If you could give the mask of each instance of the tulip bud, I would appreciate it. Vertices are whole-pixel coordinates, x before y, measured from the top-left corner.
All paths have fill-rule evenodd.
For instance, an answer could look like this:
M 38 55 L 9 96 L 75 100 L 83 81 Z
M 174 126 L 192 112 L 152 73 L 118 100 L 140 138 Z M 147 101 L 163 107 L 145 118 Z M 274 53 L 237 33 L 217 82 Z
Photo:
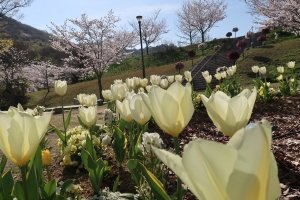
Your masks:
M 111 85 L 111 91 L 114 98 L 114 99 L 118 99 L 119 101 L 123 100 L 126 94 L 126 90 L 127 92 L 125 85 L 122 83 L 117 83 L 119 84 L 115 84 Z
M 46 149 L 47 150 L 42 150 L 42 164 L 43 166 L 50 165 L 52 158 L 50 151 Z
M 227 70 L 227 74 L 230 76 L 233 76 L 234 75 L 234 71 L 230 66 Z
M 224 72 L 221 72 L 221 76 L 222 78 L 226 78 L 227 76 L 227 75 L 226 71 L 222 71 Z
M 64 96 L 67 90 L 67 83 L 68 82 L 59 80 L 54 82 L 56 83 L 54 84 L 55 88 L 55 92 L 60 96 Z

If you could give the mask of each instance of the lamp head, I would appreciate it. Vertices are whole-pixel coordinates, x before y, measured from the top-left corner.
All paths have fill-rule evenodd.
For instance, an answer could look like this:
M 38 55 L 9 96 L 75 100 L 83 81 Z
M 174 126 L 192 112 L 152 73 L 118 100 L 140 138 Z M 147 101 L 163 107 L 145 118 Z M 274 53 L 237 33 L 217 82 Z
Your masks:
M 136 16 L 136 18 L 138 21 L 139 22 L 143 21 L 142 20 L 142 16 Z

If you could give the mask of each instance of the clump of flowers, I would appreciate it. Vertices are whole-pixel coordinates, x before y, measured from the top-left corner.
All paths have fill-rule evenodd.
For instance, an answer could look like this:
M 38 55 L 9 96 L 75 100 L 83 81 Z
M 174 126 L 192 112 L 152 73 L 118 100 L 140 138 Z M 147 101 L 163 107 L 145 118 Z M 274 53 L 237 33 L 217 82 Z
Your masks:
M 194 106 L 195 109 L 200 108 L 201 104 L 201 94 L 199 93 L 197 93 L 193 91 L 192 94 L 192 99 Z
M 61 164 L 62 165 L 77 166 L 82 169 L 81 158 L 81 151 L 86 148 L 86 139 L 87 137 L 91 137 L 95 150 L 98 155 L 102 155 L 107 145 L 106 141 L 104 145 L 102 139 L 106 137 L 110 137 L 105 133 L 104 133 L 98 136 L 94 135 L 90 135 L 89 131 L 81 126 L 77 126 L 77 127 L 68 130 L 66 134 L 69 139 L 67 141 L 67 145 L 64 150 L 63 148 L 62 150 L 62 146 L 63 141 L 60 139 L 58 139 L 58 145 L 61 149 L 61 154 L 63 158 Z
M 103 188 L 105 189 L 99 191 L 98 194 L 88 198 L 87 200 L 117 200 L 122 199 L 121 195 L 123 195 L 119 192 L 115 192 L 109 191 L 111 190 L 107 187 Z
M 163 143 L 162 139 L 161 139 L 159 134 L 157 133 L 151 133 L 145 132 L 142 137 L 142 143 L 137 145 L 139 146 L 138 147 L 141 151 L 145 157 L 147 162 L 151 162 L 154 159 L 156 159 L 156 157 L 153 153 L 152 151 L 152 147 L 150 146 L 158 147 L 156 148 L 161 148 Z
M 73 198 L 77 199 L 79 192 L 83 190 L 81 186 L 78 184 L 71 184 L 70 186 L 66 188 L 65 193 L 63 195 L 64 197 L 70 199 L 68 198 L 73 199 Z M 61 181 L 58 183 L 58 187 L 56 187 L 56 194 L 61 194 L 61 189 L 64 183 L 65 182 Z

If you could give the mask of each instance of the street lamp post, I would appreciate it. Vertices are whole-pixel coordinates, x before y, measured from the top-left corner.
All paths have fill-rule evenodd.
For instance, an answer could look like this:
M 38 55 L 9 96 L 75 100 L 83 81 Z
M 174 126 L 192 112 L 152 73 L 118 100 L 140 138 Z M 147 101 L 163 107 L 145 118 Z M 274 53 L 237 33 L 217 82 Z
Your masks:
M 142 16 L 138 16 L 136 17 L 137 19 L 139 24 L 140 38 L 141 48 L 142 62 L 142 66 L 143 78 L 145 78 L 145 74 L 144 61 L 143 53 L 142 40 L 141 28 L 141 24 Z

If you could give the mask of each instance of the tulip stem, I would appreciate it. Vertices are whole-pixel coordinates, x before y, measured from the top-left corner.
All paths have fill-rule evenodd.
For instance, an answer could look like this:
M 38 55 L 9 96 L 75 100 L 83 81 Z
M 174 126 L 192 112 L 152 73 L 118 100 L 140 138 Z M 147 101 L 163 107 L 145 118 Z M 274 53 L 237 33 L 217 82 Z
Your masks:
M 45 166 L 46 168 L 47 173 L 48 183 L 51 179 L 51 174 L 49 168 L 49 166 L 48 165 Z
M 29 200 L 28 188 L 26 176 L 26 170 L 27 166 L 25 165 L 26 166 L 21 166 L 20 168 L 21 172 L 22 180 L 23 189 L 25 200 Z
M 62 114 L 63 120 L 64 134 L 65 138 L 64 136 L 64 149 L 67 145 L 67 143 L 66 139 L 67 141 L 66 132 L 65 120 L 64 113 L 64 101 L 63 96 L 61 96 L 62 106 Z
M 181 180 L 177 175 L 177 199 L 180 200 L 182 199 L 182 189 L 181 184 Z M 174 139 L 174 143 L 175 153 L 180 156 L 179 148 L 179 144 L 178 137 L 173 137 Z

